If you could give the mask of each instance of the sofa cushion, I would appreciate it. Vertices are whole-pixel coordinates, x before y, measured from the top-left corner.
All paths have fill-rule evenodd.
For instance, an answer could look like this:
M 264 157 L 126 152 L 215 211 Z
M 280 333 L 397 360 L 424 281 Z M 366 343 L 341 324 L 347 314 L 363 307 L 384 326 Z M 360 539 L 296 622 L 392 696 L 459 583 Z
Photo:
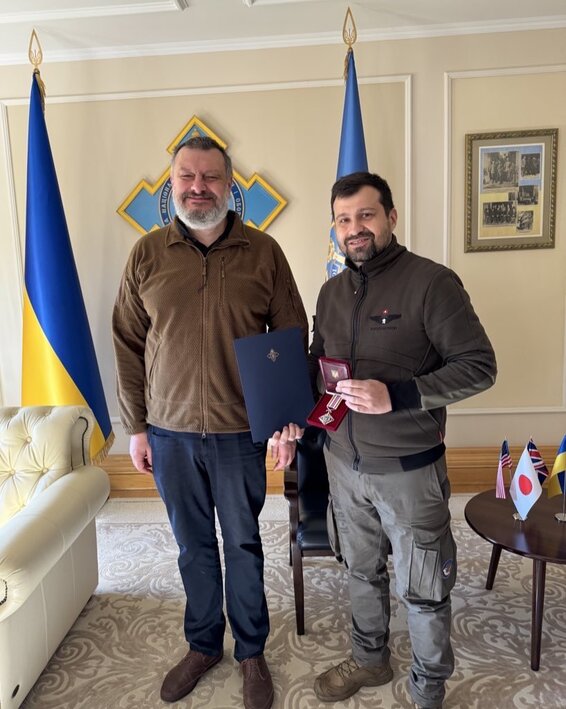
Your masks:
M 40 407 L 0 408 L 0 527 L 57 479 L 70 472 L 73 467 L 90 462 L 77 457 L 84 455 L 81 439 L 87 430 L 88 424 L 81 407 L 68 406 L 64 407 Z

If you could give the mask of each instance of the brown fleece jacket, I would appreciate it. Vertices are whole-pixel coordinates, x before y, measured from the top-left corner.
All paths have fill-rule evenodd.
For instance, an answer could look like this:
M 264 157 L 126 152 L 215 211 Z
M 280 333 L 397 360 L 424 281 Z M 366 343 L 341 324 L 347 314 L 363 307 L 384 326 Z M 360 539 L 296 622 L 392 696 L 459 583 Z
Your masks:
M 132 434 L 144 431 L 148 423 L 170 430 L 207 433 L 241 432 L 249 429 L 233 344 L 233 339 L 298 325 L 304 333 L 306 346 L 308 335 L 307 317 L 288 263 L 278 243 L 269 235 L 245 225 L 236 214 L 233 225 L 226 238 L 212 245 L 206 256 L 182 236 L 174 222 L 141 238 L 131 252 L 120 286 L 113 314 L 113 334 L 117 371 L 117 388 L 121 419 L 126 433 Z

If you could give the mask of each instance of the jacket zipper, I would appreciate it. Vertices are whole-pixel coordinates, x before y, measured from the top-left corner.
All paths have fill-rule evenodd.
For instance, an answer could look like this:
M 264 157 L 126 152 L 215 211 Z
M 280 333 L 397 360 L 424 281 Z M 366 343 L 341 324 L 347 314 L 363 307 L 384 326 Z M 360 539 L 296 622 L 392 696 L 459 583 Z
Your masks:
M 352 376 L 355 376 L 354 367 L 356 352 L 356 344 L 359 331 L 359 313 L 362 303 L 366 296 L 368 279 L 365 273 L 360 272 L 362 280 L 362 285 L 358 288 L 356 292 L 361 291 L 353 310 L 352 319 L 352 336 L 351 355 L 350 359 L 352 367 Z M 349 413 L 348 418 L 348 436 L 354 455 L 352 469 L 358 472 L 360 459 L 359 452 L 355 445 L 353 436 L 352 425 L 352 417 Z
M 208 414 L 207 405 L 207 392 L 205 391 L 206 381 L 205 371 L 206 359 L 206 332 L 207 328 L 206 317 L 207 293 L 207 259 L 203 255 L 202 282 L 201 290 L 202 292 L 202 314 L 201 321 L 202 325 L 201 348 L 201 385 L 203 414 L 202 429 L 202 438 L 205 438 L 208 427 L 208 423 L 207 418 Z
M 221 280 L 220 287 L 220 307 L 222 308 L 224 307 L 225 291 L 225 258 L 223 255 L 220 259 Z

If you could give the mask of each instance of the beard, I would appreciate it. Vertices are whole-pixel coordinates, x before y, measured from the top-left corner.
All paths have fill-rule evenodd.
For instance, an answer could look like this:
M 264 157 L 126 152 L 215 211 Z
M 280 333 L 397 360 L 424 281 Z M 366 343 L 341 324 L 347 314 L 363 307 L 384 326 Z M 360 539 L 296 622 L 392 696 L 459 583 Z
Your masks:
M 356 234 L 348 237 L 344 240 L 344 245 L 342 251 L 345 256 L 358 266 L 373 259 L 385 250 L 391 242 L 392 234 L 392 228 L 386 225 L 381 232 L 377 235 L 366 228 L 363 229 Z M 367 238 L 366 242 L 357 246 L 352 246 L 350 243 L 360 238 Z
M 374 258 L 379 253 L 376 247 L 374 239 L 373 239 L 363 246 L 351 247 L 346 243 L 346 256 L 356 265 L 366 262 Z
M 212 198 L 214 202 L 210 207 L 199 209 L 192 209 L 185 207 L 184 200 L 191 196 L 189 192 L 184 192 L 178 196 L 173 192 L 172 198 L 176 213 L 180 220 L 189 228 L 197 230 L 207 228 L 213 228 L 222 223 L 228 213 L 230 195 L 228 194 L 223 198 L 218 198 L 214 193 L 207 193 L 201 196 Z
M 354 236 L 348 237 L 345 241 L 345 256 L 351 260 L 356 265 L 366 262 L 372 259 L 380 253 L 383 249 L 377 250 L 375 235 L 370 230 L 363 230 Z M 350 246 L 350 242 L 361 237 L 368 238 L 368 241 L 362 245 L 356 246 Z

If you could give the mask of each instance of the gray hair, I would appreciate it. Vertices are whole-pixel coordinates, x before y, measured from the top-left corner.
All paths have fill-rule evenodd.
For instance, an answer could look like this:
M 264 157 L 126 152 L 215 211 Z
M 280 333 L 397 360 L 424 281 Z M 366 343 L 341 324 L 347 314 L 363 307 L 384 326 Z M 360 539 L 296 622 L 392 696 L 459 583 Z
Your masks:
M 221 154 L 224 161 L 227 177 L 231 179 L 233 171 L 231 159 L 224 148 L 215 140 L 208 136 L 202 136 L 194 136 L 181 143 L 177 144 L 172 155 L 171 166 L 174 164 L 178 152 L 184 148 L 203 151 L 218 150 Z

